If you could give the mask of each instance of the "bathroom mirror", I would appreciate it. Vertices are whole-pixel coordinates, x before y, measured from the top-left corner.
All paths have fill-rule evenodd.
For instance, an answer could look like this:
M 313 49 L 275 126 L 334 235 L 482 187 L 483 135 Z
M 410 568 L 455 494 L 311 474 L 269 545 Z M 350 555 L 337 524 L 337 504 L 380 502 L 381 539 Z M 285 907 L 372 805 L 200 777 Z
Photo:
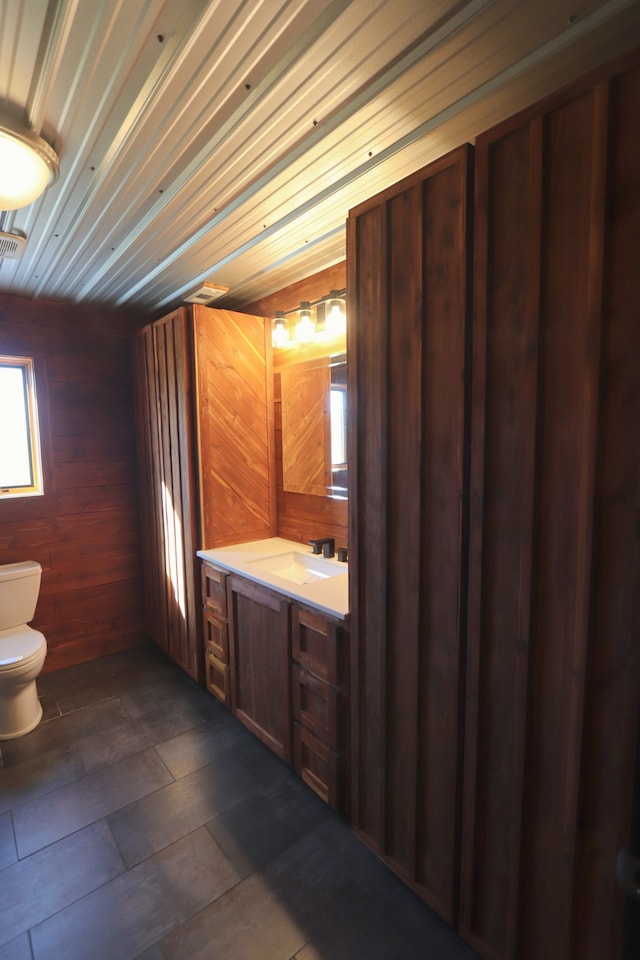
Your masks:
M 347 475 L 347 375 L 346 354 L 289 364 L 281 370 L 282 472 L 284 491 L 346 499 L 348 494 Z

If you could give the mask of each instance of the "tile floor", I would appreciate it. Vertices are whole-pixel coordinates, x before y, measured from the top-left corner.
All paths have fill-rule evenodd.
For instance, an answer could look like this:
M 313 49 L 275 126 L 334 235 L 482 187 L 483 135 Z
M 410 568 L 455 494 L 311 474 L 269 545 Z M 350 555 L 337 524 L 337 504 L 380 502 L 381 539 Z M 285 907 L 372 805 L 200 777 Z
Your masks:
M 349 832 L 348 827 L 213 698 L 151 646 L 40 677 L 39 689 L 45 713 L 42 724 L 28 736 L 0 744 L 0 960 L 276 960 L 472 960 L 476 955 Z

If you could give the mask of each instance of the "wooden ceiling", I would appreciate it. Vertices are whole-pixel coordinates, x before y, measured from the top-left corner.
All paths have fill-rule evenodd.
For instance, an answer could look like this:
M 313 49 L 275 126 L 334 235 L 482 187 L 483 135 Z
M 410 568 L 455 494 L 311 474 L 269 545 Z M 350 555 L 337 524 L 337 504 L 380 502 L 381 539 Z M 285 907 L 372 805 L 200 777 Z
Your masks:
M 0 230 L 26 236 L 27 248 L 21 260 L 0 259 L 0 291 L 36 297 L 132 306 L 155 313 L 168 311 L 205 280 L 230 288 L 217 304 L 238 308 L 345 258 L 345 219 L 350 208 L 488 127 L 630 47 L 640 39 L 640 0 L 216 0 L 0 0 L 0 110 L 18 111 L 59 152 L 60 179 L 32 206 L 0 214 Z

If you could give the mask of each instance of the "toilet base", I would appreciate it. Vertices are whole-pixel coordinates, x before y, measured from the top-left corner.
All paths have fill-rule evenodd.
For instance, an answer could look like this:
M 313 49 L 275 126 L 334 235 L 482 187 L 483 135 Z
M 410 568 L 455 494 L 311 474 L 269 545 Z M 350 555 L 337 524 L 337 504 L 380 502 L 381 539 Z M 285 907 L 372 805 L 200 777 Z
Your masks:
M 18 680 L 13 680 L 2 682 L 0 679 L 0 741 L 14 739 L 30 732 L 39 724 L 42 717 L 42 706 L 38 698 L 36 680 L 29 680 L 24 683 Z

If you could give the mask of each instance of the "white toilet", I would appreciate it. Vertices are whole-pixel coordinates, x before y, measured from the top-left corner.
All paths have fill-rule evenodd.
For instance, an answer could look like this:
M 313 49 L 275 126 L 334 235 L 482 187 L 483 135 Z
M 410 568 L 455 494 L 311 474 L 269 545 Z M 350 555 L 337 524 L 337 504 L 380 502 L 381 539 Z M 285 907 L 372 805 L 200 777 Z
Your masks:
M 0 740 L 16 738 L 33 730 L 40 721 L 42 714 L 35 681 L 42 669 L 47 651 L 46 639 L 42 633 L 26 625 L 34 616 L 41 582 L 41 565 L 35 561 L 0 565 Z

